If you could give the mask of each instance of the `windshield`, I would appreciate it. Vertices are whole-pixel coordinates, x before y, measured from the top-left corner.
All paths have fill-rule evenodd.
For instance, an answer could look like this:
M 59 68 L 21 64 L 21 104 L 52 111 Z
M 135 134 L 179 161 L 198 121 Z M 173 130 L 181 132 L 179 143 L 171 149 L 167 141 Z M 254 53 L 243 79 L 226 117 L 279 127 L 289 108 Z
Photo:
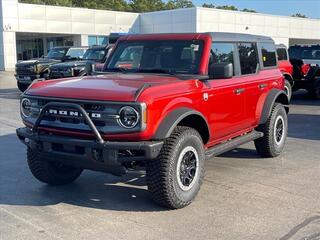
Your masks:
M 145 72 L 173 73 L 182 74 L 197 74 L 199 70 L 199 66 L 203 49 L 203 41 L 199 40 L 149 40 L 144 41 L 122 41 L 117 45 L 105 70 L 114 71 Z
M 289 50 L 289 54 L 291 59 L 303 59 L 316 60 L 320 60 L 320 46 L 313 46 L 311 47 L 291 47 Z
M 106 49 L 100 48 L 91 48 L 87 50 L 83 56 L 83 59 L 86 60 L 103 61 L 106 54 Z
M 68 49 L 62 48 L 54 48 L 50 50 L 47 55 L 47 58 L 59 60 L 63 59 Z
M 72 59 L 82 59 L 84 55 L 84 54 L 87 49 L 81 48 L 70 48 L 66 54 L 66 56 Z

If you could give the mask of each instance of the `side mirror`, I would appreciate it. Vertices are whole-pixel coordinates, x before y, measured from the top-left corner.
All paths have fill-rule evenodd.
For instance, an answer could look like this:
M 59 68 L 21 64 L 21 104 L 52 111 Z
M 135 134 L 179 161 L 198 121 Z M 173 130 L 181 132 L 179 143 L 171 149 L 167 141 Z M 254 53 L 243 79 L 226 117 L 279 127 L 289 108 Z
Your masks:
M 86 63 L 85 70 L 88 76 L 90 75 L 94 75 L 93 74 L 95 71 L 95 65 L 89 62 L 90 63 Z
M 233 64 L 231 63 L 214 63 L 209 66 L 209 74 L 208 74 L 210 79 L 225 79 L 232 78 L 233 76 Z

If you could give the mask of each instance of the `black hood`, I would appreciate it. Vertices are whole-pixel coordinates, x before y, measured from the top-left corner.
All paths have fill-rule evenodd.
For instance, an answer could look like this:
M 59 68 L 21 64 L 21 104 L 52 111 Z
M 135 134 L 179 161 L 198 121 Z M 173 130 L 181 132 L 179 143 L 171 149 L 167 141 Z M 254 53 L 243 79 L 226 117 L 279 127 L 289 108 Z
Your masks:
M 82 67 L 86 66 L 86 64 L 90 63 L 92 64 L 96 62 L 92 60 L 82 60 L 80 61 L 75 61 L 63 62 L 55 64 L 52 67 L 51 65 L 51 69 L 55 69 L 66 68 L 78 67 Z
M 50 59 L 48 58 L 38 58 L 36 59 L 27 60 L 23 61 L 19 61 L 16 65 L 16 67 L 23 66 L 21 67 L 26 66 L 31 66 L 40 64 L 41 65 L 48 65 L 61 62 L 61 60 Z

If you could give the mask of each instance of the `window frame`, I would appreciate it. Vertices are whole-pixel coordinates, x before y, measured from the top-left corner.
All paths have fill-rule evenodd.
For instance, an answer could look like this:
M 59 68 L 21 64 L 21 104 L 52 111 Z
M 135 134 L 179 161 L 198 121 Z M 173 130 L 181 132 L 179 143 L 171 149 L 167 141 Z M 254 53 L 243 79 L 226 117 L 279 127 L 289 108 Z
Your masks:
M 217 43 L 230 44 L 233 46 L 233 62 L 234 74 L 232 78 L 230 79 L 241 76 L 241 69 L 239 60 L 239 56 L 237 46 L 237 42 L 233 41 L 212 41 L 211 44 L 210 51 L 210 55 L 211 53 L 213 44 Z M 212 80 L 218 80 L 216 79 L 209 79 Z
M 257 46 L 259 50 L 259 55 L 260 69 L 263 70 L 277 69 L 278 67 L 278 62 L 279 64 L 277 53 L 277 49 L 274 43 L 270 42 L 264 42 L 260 41 L 262 42 L 257 42 Z M 273 44 L 275 46 L 276 52 L 276 65 L 274 66 L 265 67 L 263 63 L 263 59 L 262 48 L 263 44 Z
M 238 62 L 240 70 L 240 77 L 244 77 L 258 75 L 262 69 L 262 58 L 261 51 L 259 51 L 259 42 L 251 41 L 235 41 L 236 46 L 237 48 L 237 52 Z M 239 51 L 238 44 L 242 44 L 240 43 L 247 43 L 254 44 L 257 53 L 256 55 L 257 59 L 257 63 L 259 64 L 257 71 L 255 73 L 247 74 L 242 74 L 241 69 L 241 63 Z
M 288 50 L 284 47 L 280 47 L 276 48 L 278 62 L 281 61 L 289 61 L 289 55 Z M 278 50 L 283 50 L 286 54 L 286 59 L 281 59 L 280 61 L 279 57 Z

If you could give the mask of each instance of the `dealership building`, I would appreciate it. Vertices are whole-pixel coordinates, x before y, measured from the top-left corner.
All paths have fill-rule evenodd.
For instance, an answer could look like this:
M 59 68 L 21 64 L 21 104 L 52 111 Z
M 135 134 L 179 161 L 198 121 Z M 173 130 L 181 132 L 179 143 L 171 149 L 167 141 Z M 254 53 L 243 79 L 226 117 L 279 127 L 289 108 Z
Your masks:
M 204 8 L 200 7 L 138 14 L 134 13 L 109 11 L 87 9 L 26 4 L 18 3 L 18 0 L 0 0 L 0 23 L 1 27 L 0 42 L 0 70 L 13 70 L 16 62 L 22 60 L 44 56 L 49 49 L 55 46 L 87 46 L 107 43 L 109 34 L 114 32 L 145 33 L 188 32 L 229 32 L 246 33 L 271 36 L 277 43 L 282 43 L 288 46 L 296 44 L 320 44 L 320 20 L 312 19 L 307 19 L 252 13 Z

